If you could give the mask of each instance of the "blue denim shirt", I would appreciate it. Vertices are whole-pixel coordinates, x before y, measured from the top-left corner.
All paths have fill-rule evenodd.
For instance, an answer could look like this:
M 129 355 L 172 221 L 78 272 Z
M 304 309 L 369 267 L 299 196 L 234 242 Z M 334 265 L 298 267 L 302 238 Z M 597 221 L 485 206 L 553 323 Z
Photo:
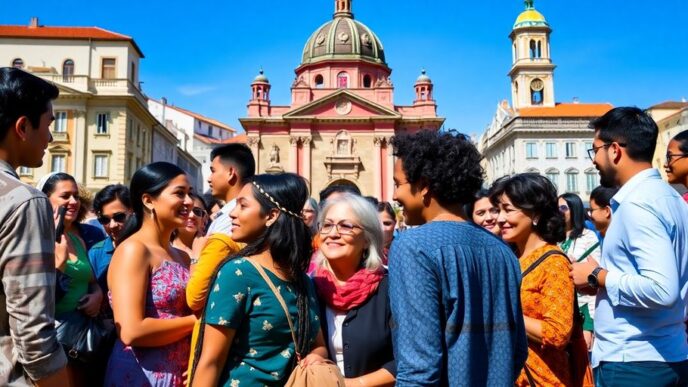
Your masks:
M 624 185 L 611 200 L 612 220 L 605 237 L 600 265 L 608 270 L 605 286 L 599 290 L 596 298 L 595 335 L 591 364 L 595 367 L 602 361 L 615 362 L 648 361 L 678 362 L 688 359 L 688 346 L 685 323 L 688 287 L 688 206 L 674 189 L 662 180 L 658 171 L 654 169 L 647 169 L 637 174 Z
M 437 221 L 402 232 L 392 245 L 389 259 L 390 295 L 393 323 L 393 344 L 397 368 L 396 386 L 513 386 L 527 358 L 527 344 L 520 300 L 521 273 L 518 261 L 508 246 L 492 234 L 470 222 L 443 222 Z

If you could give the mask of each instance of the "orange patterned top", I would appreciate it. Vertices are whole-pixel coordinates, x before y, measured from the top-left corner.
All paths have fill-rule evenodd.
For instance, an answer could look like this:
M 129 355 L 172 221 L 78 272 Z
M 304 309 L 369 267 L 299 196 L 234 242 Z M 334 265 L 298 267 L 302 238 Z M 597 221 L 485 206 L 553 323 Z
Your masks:
M 544 260 L 540 265 L 523 278 L 521 286 L 521 299 L 523 312 L 525 316 L 537 319 L 542 322 L 542 344 L 538 344 L 529 340 L 528 358 L 526 364 L 537 386 L 567 386 L 571 385 L 568 356 L 564 349 L 568 343 L 573 327 L 573 310 L 574 286 L 572 281 L 569 277 L 569 260 L 563 256 L 553 255 Z M 519 259 L 522 272 L 549 250 L 562 251 L 558 247 L 548 244 L 537 249 L 527 256 Z M 524 370 L 516 381 L 516 386 L 530 386 Z

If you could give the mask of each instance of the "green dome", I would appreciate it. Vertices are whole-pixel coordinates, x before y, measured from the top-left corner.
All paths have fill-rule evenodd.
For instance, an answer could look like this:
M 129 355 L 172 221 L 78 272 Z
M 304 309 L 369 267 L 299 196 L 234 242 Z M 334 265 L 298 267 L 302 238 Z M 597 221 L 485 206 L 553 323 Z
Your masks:
M 358 59 L 386 65 L 383 45 L 375 34 L 365 25 L 353 19 L 352 14 L 335 14 L 334 19 L 324 24 L 315 31 L 308 40 L 303 51 L 302 64 L 307 64 L 334 59 Z
M 265 83 L 269 83 L 269 82 L 268 78 L 264 75 L 264 73 L 263 69 L 260 69 L 259 74 L 259 75 L 254 78 L 254 83 L 259 82 Z
M 416 84 L 421 83 L 432 83 L 432 82 L 429 76 L 426 75 L 426 70 L 422 68 L 421 75 L 417 78 L 416 83 Z

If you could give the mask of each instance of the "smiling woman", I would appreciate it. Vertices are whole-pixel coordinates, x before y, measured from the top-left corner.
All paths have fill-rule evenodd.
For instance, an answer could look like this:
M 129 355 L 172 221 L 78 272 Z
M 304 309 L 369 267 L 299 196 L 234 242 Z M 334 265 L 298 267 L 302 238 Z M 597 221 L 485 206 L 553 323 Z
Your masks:
M 683 131 L 675 136 L 668 144 L 666 155 L 666 160 L 664 166 L 668 178 L 668 182 L 672 184 L 681 184 L 685 187 L 688 187 L 688 131 Z M 683 197 L 688 203 L 688 192 Z
M 109 386 L 153 385 L 162 386 L 181 386 L 185 383 L 182 375 L 185 370 L 189 353 L 188 337 L 196 320 L 186 305 L 185 290 L 189 275 L 189 258 L 185 253 L 173 248 L 169 242 L 173 231 L 185 224 L 193 204 L 189 194 L 191 188 L 185 172 L 177 166 L 166 162 L 156 162 L 143 167 L 133 175 L 130 187 L 133 213 L 129 218 L 120 238 L 108 271 L 108 280 L 115 323 L 118 328 L 118 338 L 109 360 L 104 383 Z

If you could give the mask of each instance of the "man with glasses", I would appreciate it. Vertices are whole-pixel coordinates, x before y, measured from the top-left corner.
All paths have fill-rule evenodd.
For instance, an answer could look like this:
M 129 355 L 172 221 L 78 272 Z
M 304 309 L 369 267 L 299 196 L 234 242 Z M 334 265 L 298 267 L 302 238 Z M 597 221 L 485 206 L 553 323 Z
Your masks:
M 610 203 L 611 198 L 618 192 L 618 188 L 613 188 L 598 186 L 590 193 L 590 207 L 587 211 L 588 218 L 591 220 L 595 228 L 603 239 L 611 222 L 612 210 Z
M 612 220 L 606 232 L 600 265 L 593 260 L 573 264 L 571 275 L 578 289 L 596 295 L 595 332 L 592 360 L 597 386 L 626 385 L 641 385 L 664 386 L 688 385 L 688 341 L 684 324 L 688 297 L 688 208 L 675 190 L 661 179 L 659 172 L 651 167 L 658 133 L 657 125 L 646 113 L 636 107 L 620 107 L 612 110 L 589 124 L 595 131 L 593 147 L 588 152 L 600 174 L 602 186 L 621 188 L 610 200 Z

